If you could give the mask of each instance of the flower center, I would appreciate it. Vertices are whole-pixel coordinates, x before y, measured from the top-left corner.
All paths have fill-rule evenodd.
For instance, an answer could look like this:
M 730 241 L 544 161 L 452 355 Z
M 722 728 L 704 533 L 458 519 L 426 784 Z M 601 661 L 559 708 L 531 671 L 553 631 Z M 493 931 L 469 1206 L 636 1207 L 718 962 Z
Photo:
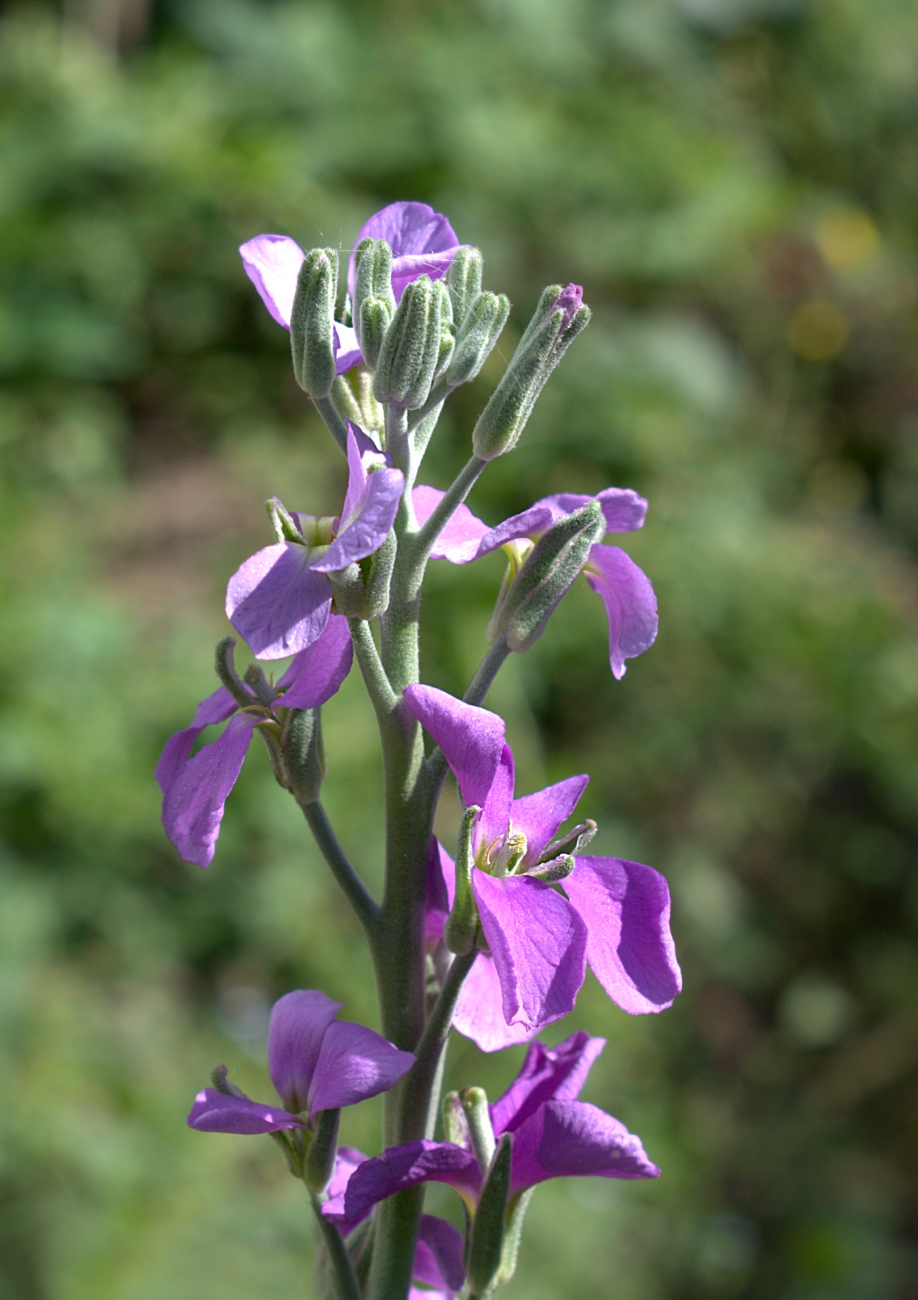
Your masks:
M 517 575 L 534 547 L 534 541 L 527 537 L 512 540 L 504 544 L 502 548 L 505 552 L 508 558 L 511 579 Z
M 491 875 L 501 878 L 514 873 L 526 855 L 528 844 L 525 834 L 511 831 L 503 840 L 497 839 L 488 846 L 483 861 L 479 865 Z

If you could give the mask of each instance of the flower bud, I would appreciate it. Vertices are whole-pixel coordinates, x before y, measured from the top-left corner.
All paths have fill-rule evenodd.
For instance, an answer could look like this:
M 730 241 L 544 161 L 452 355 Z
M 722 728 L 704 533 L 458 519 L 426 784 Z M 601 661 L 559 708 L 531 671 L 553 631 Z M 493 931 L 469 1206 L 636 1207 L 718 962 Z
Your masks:
M 502 592 L 488 629 L 488 636 L 492 644 L 503 638 L 509 649 L 520 652 L 529 648 L 542 633 L 551 614 L 587 561 L 591 547 L 604 536 L 605 522 L 599 502 L 592 502 L 557 521 L 534 545 L 517 575 Z
M 510 303 L 506 296 L 487 292 L 478 295 L 468 312 L 457 337 L 456 346 L 446 376 L 448 384 L 453 387 L 471 380 L 478 374 L 501 334 L 510 311 Z
M 323 1195 L 334 1172 L 340 1114 L 340 1109 L 321 1110 L 316 1117 L 312 1138 L 307 1147 L 303 1164 L 303 1180 L 309 1191 L 318 1196 Z
M 471 884 L 471 875 L 473 868 L 472 834 L 475 820 L 481 811 L 480 807 L 473 805 L 466 810 L 463 816 L 457 843 L 454 902 L 445 926 L 444 939 L 447 947 L 457 955 L 467 954 L 473 949 L 478 924 L 478 915 Z
M 327 398 L 335 378 L 334 316 L 337 290 L 338 256 L 335 249 L 314 249 L 306 254 L 299 271 L 290 324 L 291 343 L 294 371 L 298 384 L 313 398 Z
M 367 366 L 372 369 L 376 367 L 381 348 L 391 321 L 391 311 L 383 298 L 367 297 L 360 305 L 358 319 L 359 323 L 356 328 L 364 361 Z
M 454 256 L 448 269 L 445 282 L 452 302 L 453 316 L 457 329 L 461 330 L 464 326 L 466 315 L 481 293 L 483 266 L 482 253 L 476 248 L 468 246 L 461 246 Z
M 280 739 L 284 779 L 283 783 L 291 792 L 301 806 L 316 802 L 320 796 L 321 786 L 327 773 L 321 723 L 321 712 L 319 708 L 306 709 L 290 709 L 285 717 Z
M 372 297 L 382 300 L 388 308 L 390 318 L 394 314 L 396 305 L 391 283 L 392 255 L 390 245 L 384 240 L 367 237 L 358 244 L 355 255 L 355 280 L 354 301 L 352 305 L 354 325 L 359 337 L 360 307 L 365 300 Z
M 349 618 L 372 619 L 380 616 L 388 609 L 391 578 L 397 547 L 394 531 L 390 531 L 380 549 L 371 555 L 338 571 L 331 571 L 327 575 L 331 582 L 334 595 L 334 607 L 337 612 Z
M 544 384 L 574 338 L 588 324 L 591 314 L 589 308 L 581 305 L 582 291 L 578 286 L 570 285 L 565 289 L 552 285 L 544 292 L 534 315 L 522 337 L 501 380 L 477 422 L 473 435 L 473 450 L 480 459 L 489 460 L 514 448 Z
M 379 401 L 405 409 L 418 409 L 424 405 L 430 390 L 440 353 L 442 326 L 442 295 L 446 292 L 440 283 L 435 286 L 428 276 L 424 275 L 406 286 L 385 337 L 378 357 L 373 392 Z
M 493 1156 L 477 1206 L 470 1233 L 467 1268 L 470 1291 L 473 1295 L 483 1296 L 489 1294 L 495 1285 L 502 1266 L 506 1223 L 506 1212 L 510 1186 L 513 1139 L 512 1133 L 503 1133 Z

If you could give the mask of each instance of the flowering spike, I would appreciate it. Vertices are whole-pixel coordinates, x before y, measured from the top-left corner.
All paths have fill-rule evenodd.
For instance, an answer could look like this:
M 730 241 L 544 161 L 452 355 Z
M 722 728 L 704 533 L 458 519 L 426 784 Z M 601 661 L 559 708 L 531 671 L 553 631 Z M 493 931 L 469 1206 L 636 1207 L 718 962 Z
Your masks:
M 321 1197 L 326 1190 L 334 1172 L 337 1152 L 337 1141 L 340 1117 L 340 1109 L 327 1109 L 317 1113 L 314 1118 L 314 1131 L 304 1156 L 302 1177 L 309 1191 Z
M 456 859 L 456 878 L 454 902 L 445 926 L 444 937 L 447 947 L 459 956 L 472 950 L 478 925 L 478 916 L 471 884 L 472 871 L 474 866 L 473 845 L 473 832 L 476 819 L 482 810 L 479 806 L 473 805 L 466 810 L 463 816 L 458 839 Z
M 513 1134 L 505 1133 L 501 1137 L 493 1156 L 479 1200 L 471 1230 L 467 1271 L 472 1295 L 486 1296 L 493 1288 L 501 1268 L 506 1224 L 506 1212 L 511 1182 L 511 1168 L 513 1144 Z
M 334 314 L 337 290 L 338 258 L 336 249 L 312 249 L 306 254 L 298 274 L 290 322 L 291 344 L 295 377 L 299 385 L 313 398 L 326 398 L 332 387 L 336 373 L 336 346 Z
M 510 649 L 519 652 L 528 649 L 541 635 L 550 615 L 589 559 L 590 549 L 603 533 L 605 525 L 600 504 L 594 501 L 556 522 L 535 544 L 518 574 L 503 593 L 488 630 L 492 644 L 503 638 Z
M 319 799 L 322 784 L 327 773 L 327 766 L 323 741 L 320 708 L 300 709 L 292 708 L 287 713 L 281 733 L 280 745 L 282 757 L 284 783 L 302 807 Z

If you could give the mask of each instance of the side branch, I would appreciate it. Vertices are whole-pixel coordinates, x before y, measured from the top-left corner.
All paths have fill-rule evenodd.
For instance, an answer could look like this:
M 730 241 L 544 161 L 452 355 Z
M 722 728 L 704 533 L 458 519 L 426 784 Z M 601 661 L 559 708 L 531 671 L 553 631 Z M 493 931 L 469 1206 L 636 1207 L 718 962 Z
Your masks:
M 347 897 L 371 942 L 375 937 L 380 915 L 380 907 L 360 879 L 343 850 L 320 801 L 301 805 L 303 813 L 319 847 L 338 883 Z
M 388 725 L 392 715 L 398 704 L 398 698 L 391 684 L 379 654 L 369 623 L 363 619 L 352 618 L 348 620 L 352 639 L 365 683 L 380 725 Z
M 315 406 L 324 423 L 341 449 L 346 455 L 347 447 L 347 425 L 335 407 L 330 397 L 312 399 Z

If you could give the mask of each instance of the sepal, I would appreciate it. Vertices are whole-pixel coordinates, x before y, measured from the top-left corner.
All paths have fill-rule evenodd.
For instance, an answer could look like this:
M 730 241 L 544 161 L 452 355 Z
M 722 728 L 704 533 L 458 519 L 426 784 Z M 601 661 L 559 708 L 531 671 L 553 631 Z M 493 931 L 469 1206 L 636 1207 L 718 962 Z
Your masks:
M 236 671 L 234 661 L 234 648 L 237 640 L 231 636 L 226 636 L 219 641 L 215 649 L 215 669 L 218 677 L 225 688 L 243 709 L 255 703 L 255 699 Z
M 477 909 L 471 884 L 471 877 L 474 863 L 472 838 L 475 821 L 482 809 L 474 804 L 466 810 L 463 816 L 458 838 L 455 868 L 455 891 L 453 904 L 445 926 L 444 939 L 447 947 L 456 955 L 468 954 L 474 946 L 478 920 Z
M 496 343 L 506 323 L 510 309 L 509 299 L 505 296 L 486 292 L 478 295 L 468 312 L 457 335 L 456 345 L 446 375 L 447 382 L 452 388 L 469 381 L 477 376 Z
M 483 258 L 480 250 L 471 246 L 461 246 L 453 258 L 446 276 L 446 284 L 451 300 L 453 318 L 459 331 L 463 330 L 467 313 L 481 293 L 483 269 Z
M 397 547 L 394 531 L 390 531 L 379 550 L 364 559 L 349 565 L 344 570 L 330 571 L 328 575 L 333 589 L 335 611 L 349 618 L 372 619 L 380 616 L 388 609 L 392 573 Z
M 378 358 L 374 383 L 374 394 L 378 401 L 403 409 L 417 409 L 423 406 L 428 397 L 440 354 L 443 297 L 446 293 L 439 281 L 436 286 L 427 275 L 423 275 L 406 286 L 385 337 Z
M 294 709 L 288 711 L 282 728 L 280 742 L 285 786 L 294 796 L 301 806 L 315 802 L 320 798 L 321 787 L 327 773 L 327 766 L 323 742 L 320 708 Z
M 459 1090 L 459 1097 L 467 1123 L 470 1143 L 483 1174 L 486 1174 L 493 1159 L 496 1143 L 491 1120 L 488 1099 L 485 1090 L 479 1087 L 467 1087 Z
M 291 343 L 294 371 L 298 383 L 313 399 L 328 397 L 335 379 L 335 312 L 338 272 L 338 256 L 335 249 L 311 249 L 305 256 L 298 275 L 290 322 Z
M 321 1110 L 314 1118 L 314 1128 L 304 1156 L 302 1178 L 309 1191 L 318 1196 L 323 1196 L 334 1173 L 340 1115 L 340 1109 Z
M 510 1188 L 513 1134 L 503 1133 L 493 1156 L 477 1206 L 470 1234 L 467 1265 L 467 1271 L 471 1294 L 479 1296 L 487 1295 L 497 1283 L 502 1266 L 506 1225 L 506 1213 Z

